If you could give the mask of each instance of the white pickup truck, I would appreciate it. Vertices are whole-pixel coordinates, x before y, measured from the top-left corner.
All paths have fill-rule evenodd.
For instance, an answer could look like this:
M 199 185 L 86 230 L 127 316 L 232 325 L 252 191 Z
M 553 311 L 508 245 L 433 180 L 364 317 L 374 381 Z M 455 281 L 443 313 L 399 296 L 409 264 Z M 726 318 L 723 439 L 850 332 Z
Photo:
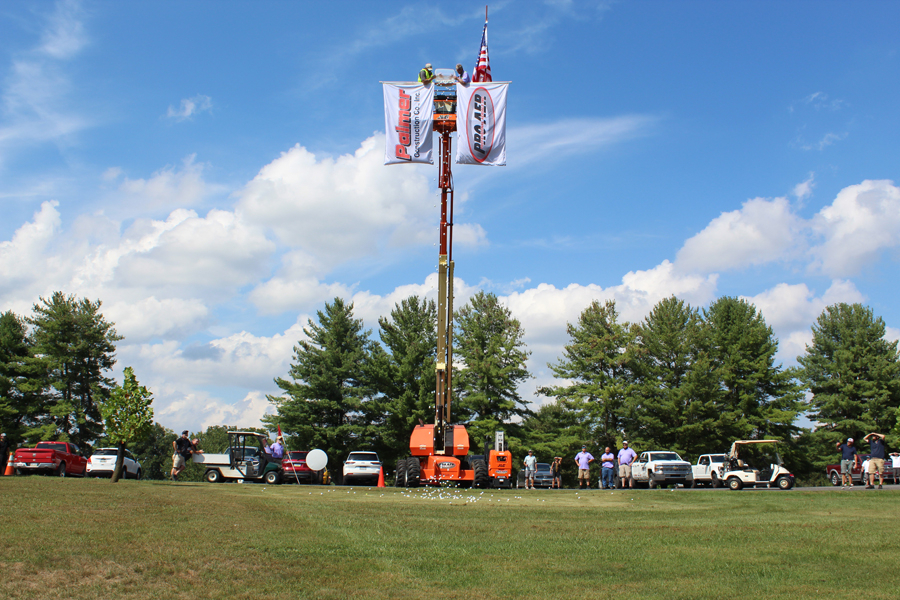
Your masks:
M 700 456 L 696 465 L 692 465 L 693 480 L 692 487 L 700 485 L 709 485 L 715 488 L 721 487 L 723 484 L 719 477 L 720 469 L 723 465 L 727 455 L 723 453 L 721 454 L 705 454 Z
M 693 480 L 692 465 L 681 458 L 676 452 L 666 451 L 650 451 L 641 453 L 639 457 L 632 465 L 632 476 L 636 484 L 646 484 L 649 488 L 664 487 L 671 485 L 681 484 L 685 487 L 691 487 Z

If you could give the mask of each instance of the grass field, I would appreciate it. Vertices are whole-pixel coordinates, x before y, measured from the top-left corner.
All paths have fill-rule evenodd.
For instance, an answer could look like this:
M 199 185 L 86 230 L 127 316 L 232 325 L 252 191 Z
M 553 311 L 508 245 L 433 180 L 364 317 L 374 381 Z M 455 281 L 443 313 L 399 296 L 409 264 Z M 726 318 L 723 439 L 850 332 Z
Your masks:
M 707 598 L 896 598 L 900 592 L 900 543 L 895 529 L 900 493 L 889 490 L 861 492 L 636 490 L 613 492 L 424 490 L 151 482 L 119 482 L 41 477 L 0 477 L 0 596 L 12 599 L 247 598 Z

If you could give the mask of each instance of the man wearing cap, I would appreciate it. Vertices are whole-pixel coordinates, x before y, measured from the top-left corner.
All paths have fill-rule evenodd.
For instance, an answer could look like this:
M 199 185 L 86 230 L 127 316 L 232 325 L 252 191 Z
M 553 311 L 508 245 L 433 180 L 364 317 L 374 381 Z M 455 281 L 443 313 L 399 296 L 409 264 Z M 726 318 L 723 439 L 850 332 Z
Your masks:
M 582 445 L 582 451 L 575 456 L 575 461 L 578 466 L 578 473 L 579 489 L 583 489 L 585 486 L 590 489 L 589 474 L 590 463 L 594 461 L 594 457 L 587 451 L 587 445 Z
M 275 443 L 271 447 L 271 452 L 273 457 L 277 459 L 282 459 L 284 455 L 284 447 L 283 443 L 284 441 L 282 436 L 278 436 Z
M 189 433 L 188 430 L 184 430 L 181 437 L 172 442 L 174 451 L 173 458 L 173 467 L 171 473 L 171 478 L 174 482 L 178 480 L 178 476 L 186 467 L 186 461 L 190 459 L 193 452 L 193 442 L 188 438 Z
M 855 447 L 853 438 L 848 438 L 846 443 L 838 443 L 837 448 L 841 453 L 841 464 L 840 462 L 842 481 L 842 488 L 853 487 L 853 482 L 852 469 L 859 464 L 859 456 Z
M 418 81 L 421 83 L 431 83 L 435 76 L 431 63 L 427 63 L 424 68 L 419 71 Z
M 618 453 L 617 457 L 619 464 L 619 474 L 623 489 L 628 483 L 628 487 L 634 488 L 634 481 L 632 477 L 632 463 L 637 458 L 637 454 L 630 448 L 627 441 L 623 441 L 623 448 Z
M 523 463 L 525 467 L 525 483 L 526 489 L 534 489 L 534 479 L 536 468 L 536 458 L 533 454 L 533 451 L 529 450 L 528 455 L 524 458 Z
M 466 72 L 461 64 L 456 64 L 456 73 L 458 73 L 454 77 L 459 84 L 463 85 L 468 85 L 471 81 L 470 75 Z
M 9 456 L 9 442 L 7 437 L 5 433 L 0 433 L 0 476 L 4 475 L 7 463 Z
M 868 467 L 868 482 L 865 489 L 874 489 L 875 474 L 878 473 L 879 479 L 878 489 L 883 489 L 884 460 L 886 456 L 884 441 L 885 435 L 873 432 L 867 435 L 862 439 L 870 443 L 870 457 Z

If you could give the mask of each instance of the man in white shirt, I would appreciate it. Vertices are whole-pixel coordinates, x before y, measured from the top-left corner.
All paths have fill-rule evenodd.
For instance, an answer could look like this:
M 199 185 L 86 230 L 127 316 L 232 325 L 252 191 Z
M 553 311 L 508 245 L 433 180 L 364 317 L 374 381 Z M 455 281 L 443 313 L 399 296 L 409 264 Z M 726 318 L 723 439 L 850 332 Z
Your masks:
M 528 454 L 523 461 L 525 468 L 525 479 L 526 489 L 534 489 L 534 479 L 536 468 L 536 458 L 533 454 L 533 451 L 529 450 Z

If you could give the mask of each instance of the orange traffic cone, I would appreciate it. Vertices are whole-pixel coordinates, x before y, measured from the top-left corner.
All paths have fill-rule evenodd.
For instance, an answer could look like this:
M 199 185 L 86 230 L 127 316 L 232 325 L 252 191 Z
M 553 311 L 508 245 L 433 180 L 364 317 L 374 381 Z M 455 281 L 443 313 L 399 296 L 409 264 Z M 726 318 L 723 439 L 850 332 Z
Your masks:
M 4 476 L 10 476 L 14 475 L 13 458 L 13 453 L 10 453 L 5 471 Z
M 377 486 L 381 488 L 385 487 L 384 474 L 383 469 L 383 465 L 380 469 Z

